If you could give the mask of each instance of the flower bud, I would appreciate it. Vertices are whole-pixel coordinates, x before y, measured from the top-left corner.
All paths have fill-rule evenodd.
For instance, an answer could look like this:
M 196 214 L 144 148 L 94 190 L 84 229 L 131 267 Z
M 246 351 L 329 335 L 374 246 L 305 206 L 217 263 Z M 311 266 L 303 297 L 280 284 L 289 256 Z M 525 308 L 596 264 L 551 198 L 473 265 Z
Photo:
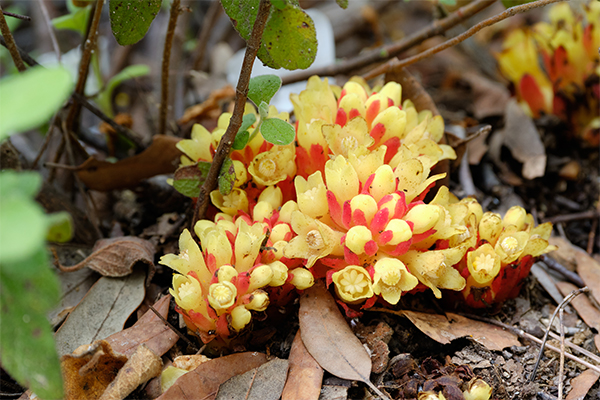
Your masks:
M 260 265 L 254 268 L 250 274 L 250 284 L 247 292 L 251 292 L 257 289 L 265 286 L 269 284 L 273 276 L 272 268 L 268 265 Z
M 493 246 L 495 245 L 498 238 L 502 230 L 502 220 L 499 215 L 499 214 L 491 212 L 485 212 L 482 216 L 481 220 L 479 224 L 479 234 L 480 240 L 484 240 L 488 242 Z
M 250 296 L 249 302 L 245 305 L 246 309 L 251 310 L 257 311 L 262 312 L 260 311 L 265 311 L 269 304 L 269 298 L 266 292 L 262 290 L 255 290 Z
M 257 222 L 261 222 L 265 219 L 269 220 L 273 215 L 274 210 L 272 205 L 265 201 L 259 201 L 255 206 L 253 210 L 253 220 Z
M 234 249 L 235 249 L 235 265 L 238 272 L 245 272 L 253 266 L 259 254 L 261 246 L 265 236 L 263 224 L 259 223 L 255 223 L 250 226 L 240 218 L 240 223 L 238 227 L 238 233 L 236 237 Z
M 238 214 L 239 209 L 247 213 L 248 211 L 248 200 L 246 192 L 243 190 L 238 188 L 234 188 L 228 195 L 222 195 L 219 190 L 215 190 L 210 193 L 211 200 L 213 204 L 223 212 L 233 216 Z
M 347 200 L 351 199 L 358 194 L 359 188 L 359 182 L 357 173 L 350 163 L 342 156 L 338 156 L 334 159 L 326 162 L 325 169 L 326 180 L 328 189 L 332 191 L 336 198 L 339 204 L 343 204 Z
M 367 223 L 369 223 L 372 221 L 373 217 L 378 210 L 377 202 L 375 200 L 372 196 L 363 194 L 359 194 L 351 199 L 350 204 L 352 212 L 353 213 L 358 210 L 362 211 Z
M 273 209 L 278 209 L 282 204 L 283 195 L 280 188 L 277 186 L 267 186 L 261 193 L 258 198 L 258 202 L 264 201 L 269 203 Z
M 433 228 L 437 223 L 442 215 L 442 212 L 439 206 L 435 205 L 418 204 L 409 210 L 403 219 L 414 223 L 413 232 L 415 234 L 423 233 Z
M 239 331 L 245 327 L 249 323 L 251 319 L 251 314 L 246 307 L 241 305 L 234 308 L 230 313 L 231 317 L 230 323 L 232 328 L 237 331 Z
M 503 219 L 503 227 L 514 226 L 516 229 L 516 231 L 520 231 L 524 226 L 527 214 L 523 208 L 519 206 L 512 206 L 506 213 Z
M 210 304 L 217 313 L 219 315 L 226 311 L 226 309 L 230 307 L 234 304 L 236 299 L 237 292 L 236 288 L 231 282 L 225 281 L 224 282 L 214 283 L 209 287 L 209 292 L 207 297 Z
M 223 265 L 218 269 L 217 273 L 218 281 L 221 282 L 231 282 L 231 281 L 234 277 L 238 275 L 237 271 L 233 266 L 229 265 Z
M 279 221 L 281 222 L 285 222 L 289 224 L 291 223 L 292 215 L 293 212 L 299 210 L 298 204 L 294 201 L 290 200 L 291 201 L 288 201 L 281 207 L 279 217 Z
M 492 389 L 486 382 L 479 378 L 473 378 L 468 385 L 468 389 L 465 391 L 463 393 L 465 400 L 489 400 L 492 394 Z
M 392 245 L 397 245 L 411 239 L 412 235 L 411 229 L 409 225 L 405 220 L 399 219 L 393 219 L 388 222 L 384 231 L 391 231 L 392 233 L 391 239 L 385 244 Z
M 351 227 L 346 236 L 344 244 L 354 253 L 358 255 L 365 253 L 365 246 L 368 242 L 372 240 L 372 234 L 370 230 L 366 227 L 361 225 Z
M 247 179 L 248 180 L 246 167 L 245 166 L 241 161 L 237 160 L 233 160 L 232 162 L 233 164 L 235 176 L 234 187 L 239 187 L 246 183 Z
M 261 153 L 257 155 L 248 167 L 248 171 L 252 176 L 254 181 L 261 185 L 273 185 L 284 180 L 289 177 L 293 176 L 296 172 L 295 153 L 293 148 L 289 146 L 275 146 L 269 150 Z
M 523 251 L 529 238 L 529 233 L 520 231 L 512 233 L 506 232 L 499 237 L 494 250 L 499 256 L 503 264 L 509 264 L 517 260 Z
M 388 165 L 382 165 L 376 170 L 375 175 L 370 187 L 369 192 L 377 202 L 386 195 L 390 194 L 394 192 L 396 188 L 396 179 L 393 172 L 392 168 Z
M 198 220 L 194 226 L 194 230 L 198 238 L 202 238 L 204 231 L 205 231 L 210 228 L 214 228 L 216 225 L 213 221 L 207 220 Z
M 373 296 L 373 292 L 371 280 L 369 273 L 362 267 L 354 265 L 349 265 L 343 269 L 332 274 L 332 279 L 335 284 L 336 293 L 344 301 L 348 303 L 355 303 Z
M 311 272 L 304 268 L 300 267 L 293 270 L 289 272 L 293 275 L 293 277 L 290 283 L 295 286 L 299 290 L 304 290 L 310 287 L 314 284 L 314 278 Z
M 273 243 L 278 241 L 285 240 L 291 236 L 291 228 L 289 224 L 285 223 L 277 223 L 273 228 L 270 235 L 270 239 Z
M 190 276 L 186 276 L 178 274 L 173 274 L 173 289 L 169 290 L 175 299 L 177 304 L 184 310 L 188 310 L 192 309 L 197 311 L 202 309 L 204 304 L 203 293 L 198 280 Z
M 309 176 L 307 180 L 300 176 L 295 177 L 294 184 L 296 189 L 298 209 L 307 215 L 313 218 L 321 218 L 329 213 L 326 194 L 327 190 L 323 181 L 321 172 L 317 171 Z
M 397 106 L 401 104 L 402 87 L 399 83 L 395 82 L 387 82 L 378 93 L 387 97 L 392 100 L 394 105 Z
M 288 269 L 286 265 L 280 261 L 275 261 L 271 263 L 270 262 L 269 266 L 272 272 L 272 277 L 270 283 L 269 281 L 269 285 L 274 287 L 283 285 L 286 281 L 288 276 Z

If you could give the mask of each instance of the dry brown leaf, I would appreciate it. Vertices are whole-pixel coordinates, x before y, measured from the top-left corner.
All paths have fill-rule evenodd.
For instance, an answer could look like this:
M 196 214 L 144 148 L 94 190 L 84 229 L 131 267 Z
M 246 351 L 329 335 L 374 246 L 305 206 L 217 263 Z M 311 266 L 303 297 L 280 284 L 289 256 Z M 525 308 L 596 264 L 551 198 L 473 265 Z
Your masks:
M 302 340 L 306 348 L 323 369 L 341 378 L 351 380 L 357 380 L 365 383 L 381 397 L 386 398 L 369 380 L 372 366 L 371 359 L 365 348 L 350 328 L 338 308 L 336 303 L 323 282 L 319 281 L 313 286 L 305 291 L 300 300 L 299 321 Z
M 286 380 L 289 364 L 288 360 L 275 358 L 262 365 L 243 374 L 235 376 L 231 378 L 220 386 L 215 400 L 241 399 L 248 400 L 279 400 Z
M 180 138 L 161 135 L 155 135 L 152 144 L 140 154 L 126 158 L 115 163 L 99 160 L 91 157 L 77 168 L 78 177 L 89 189 L 101 191 L 108 191 L 136 186 L 142 180 L 158 175 L 171 173 L 175 171 L 179 163 L 179 158 L 182 154 L 176 145 Z
M 165 392 L 157 399 L 164 400 L 182 400 L 197 399 L 210 400 L 215 399 L 219 386 L 224 382 L 234 376 L 242 374 L 265 363 L 267 359 L 265 354 L 254 352 L 244 352 L 214 359 L 201 364 L 197 368 L 181 377 Z
M 116 333 L 106 338 L 106 342 L 110 343 L 115 352 L 130 356 L 140 344 L 144 344 L 155 353 L 160 356 L 167 352 L 178 340 L 179 336 L 172 331 L 153 311 L 149 310 L 131 327 Z M 167 295 L 159 300 L 154 304 L 154 307 L 166 320 L 168 313 L 171 295 Z
M 600 376 L 599 372 L 589 369 L 588 369 L 576 377 L 571 380 L 571 384 L 572 388 L 568 394 L 565 400 L 583 400 L 587 394 L 590 388 L 593 386 Z
M 503 140 L 503 144 L 509 148 L 513 156 L 519 161 L 523 163 L 522 176 L 527 179 L 533 179 L 544 175 L 545 171 L 547 157 L 545 152 L 545 148 L 541 140 L 537 129 L 531 117 L 526 114 L 513 98 L 507 104 L 505 115 L 505 127 L 502 132 Z
M 115 354 L 111 348 L 110 344 L 102 340 L 89 345 L 82 346 L 73 353 L 62 356 L 61 361 L 61 368 L 63 376 L 65 397 L 66 400 L 78 400 L 82 399 L 91 400 L 98 399 L 109 385 L 114 379 L 121 368 L 127 361 L 127 357 L 119 354 Z
M 584 282 L 590 289 L 592 294 L 597 302 L 600 303 L 600 263 L 583 251 L 577 252 L 576 256 L 577 266 L 577 272 Z
M 597 309 L 585 295 L 579 295 L 571 300 L 570 304 L 574 307 L 578 314 L 589 327 L 594 328 L 598 331 L 600 331 L 600 310 Z M 566 297 L 571 292 L 578 289 L 575 285 L 567 282 L 557 282 L 556 285 L 562 294 Z
M 289 364 L 290 362 L 288 377 L 282 395 L 282 400 L 317 400 L 320 394 L 323 376 L 323 369 L 310 354 L 304 345 L 301 336 L 300 329 L 296 335 L 292 344 L 289 356 Z
M 142 262 L 149 266 L 148 282 L 154 274 L 155 268 L 153 261 L 156 250 L 154 245 L 148 241 L 134 236 L 116 237 L 115 238 L 98 240 L 93 249 L 93 253 L 84 260 L 74 266 L 66 267 L 61 264 L 57 261 L 59 269 L 64 272 L 70 272 L 79 270 L 87 266 L 89 268 L 105 276 L 114 277 L 122 277 L 130 274 L 134 265 L 138 262 Z
M 220 108 L 220 103 L 226 100 L 232 100 L 235 95 L 235 89 L 230 85 L 228 85 L 212 92 L 207 100 L 202 103 L 190 107 L 186 109 L 183 115 L 178 122 L 179 125 L 183 125 L 202 116 L 212 110 Z
M 474 71 L 468 73 L 462 74 L 461 78 L 465 80 L 470 84 L 474 99 L 473 109 L 475 118 L 479 120 L 487 117 L 503 115 L 506 105 L 510 98 L 510 94 L 506 86 L 497 82 L 493 81 Z
M 443 344 L 447 344 L 456 339 L 463 337 L 469 337 L 491 350 L 499 351 L 507 347 L 520 345 L 516 335 L 499 327 L 479 321 L 472 320 L 456 314 L 448 313 L 445 315 L 432 314 L 403 310 L 396 313 L 406 316 L 416 327 L 428 336 L 438 342 Z
M 596 334 L 594 338 L 594 341 L 597 351 L 600 352 L 600 334 Z
M 99 400 L 122 400 L 139 386 L 154 377 L 160 374 L 162 367 L 162 362 L 161 358 L 145 345 L 141 344 L 131 356 L 120 370 L 115 378 L 106 389 Z
M 567 240 L 561 237 L 549 237 L 549 244 L 554 245 L 558 247 L 554 252 L 549 253 L 550 256 L 567 267 L 571 267 L 569 268 L 573 270 L 576 264 L 576 259 L 577 249 Z M 583 251 L 582 248 L 578 250 Z
M 59 355 L 69 354 L 80 345 L 85 345 L 106 337 L 122 330 L 126 321 L 142 302 L 145 294 L 145 287 L 144 282 L 147 274 L 142 269 L 136 268 L 133 273 L 126 277 L 120 278 L 102 277 L 97 281 L 55 334 L 56 347 Z

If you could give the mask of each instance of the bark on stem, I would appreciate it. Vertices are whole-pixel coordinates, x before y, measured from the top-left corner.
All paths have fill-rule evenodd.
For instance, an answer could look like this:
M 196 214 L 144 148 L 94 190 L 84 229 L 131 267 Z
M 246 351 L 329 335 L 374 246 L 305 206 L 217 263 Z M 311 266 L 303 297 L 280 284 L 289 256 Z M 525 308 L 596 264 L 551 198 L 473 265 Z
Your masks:
M 261 43 L 261 39 L 268 16 L 271 4 L 269 0 L 260 0 L 259 8 L 250 39 L 248 41 L 239 79 L 236 90 L 235 104 L 232 116 L 228 127 L 220 142 L 213 159 L 210 170 L 204 183 L 201 187 L 192 222 L 192 228 L 197 221 L 204 218 L 208 205 L 210 192 L 216 188 L 218 176 L 222 165 L 224 161 L 229 155 L 235 137 L 241 125 L 246 102 L 253 63 Z
M 18 71 L 22 72 L 26 70 L 26 67 L 22 59 L 4 16 L 4 13 L 0 6 L 0 30 L 6 42 L 6 46 L 13 60 Z
M 465 32 L 439 45 L 429 49 L 414 56 L 401 60 L 393 59 L 363 75 L 366 80 L 371 79 L 381 74 L 386 73 L 394 69 L 399 69 L 415 63 L 429 57 L 450 47 L 457 45 L 481 30 L 494 24 L 517 14 L 524 12 L 553 3 L 560 2 L 566 0 L 539 0 L 534 2 L 509 8 L 503 12 L 485 20 L 475 25 Z
M 169 74 L 171 51 L 177 20 L 180 13 L 180 0 L 173 0 L 170 10 L 170 15 L 164 47 L 162 63 L 161 82 L 161 101 L 159 115 L 158 134 L 165 134 L 169 100 Z

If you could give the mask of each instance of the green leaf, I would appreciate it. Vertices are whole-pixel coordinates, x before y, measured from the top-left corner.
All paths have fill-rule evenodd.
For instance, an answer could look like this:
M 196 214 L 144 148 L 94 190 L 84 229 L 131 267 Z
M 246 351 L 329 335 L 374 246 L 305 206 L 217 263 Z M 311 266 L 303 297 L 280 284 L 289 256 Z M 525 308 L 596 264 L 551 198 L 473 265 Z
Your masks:
M 316 31 L 312 20 L 300 7 L 290 4 L 283 10 L 273 8 L 264 30 L 262 41 L 273 60 L 282 67 L 289 70 L 300 69 L 306 69 L 312 64 L 316 56 L 317 50 L 317 46 Z
M 135 64 L 127 67 L 111 78 L 107 83 L 105 87 L 98 95 L 96 100 L 100 108 L 107 116 L 111 117 L 114 115 L 111 102 L 113 90 L 126 80 L 142 76 L 147 76 L 150 72 L 150 67 L 144 64 Z
M 232 149 L 235 150 L 242 150 L 246 145 L 248 143 L 250 134 L 247 130 L 241 131 L 240 129 L 237 134 L 232 145 Z
M 71 215 L 65 211 L 54 213 L 47 216 L 49 227 L 46 237 L 47 241 L 59 243 L 63 243 L 67 242 L 71 240 L 73 236 L 73 221 Z
M 232 160 L 228 157 L 223 163 L 219 175 L 218 180 L 218 184 L 219 190 L 222 195 L 226 195 L 230 193 L 233 189 L 234 184 L 235 180 L 235 169 Z
M 121 45 L 130 45 L 135 43 L 142 39 L 148 30 L 150 25 L 158 13 L 162 4 L 162 0 L 109 0 L 109 13 L 111 25 L 111 29 L 117 41 Z
M 243 39 L 247 41 L 250 37 L 252 30 L 258 11 L 260 0 L 222 0 L 222 5 L 226 13 L 230 18 L 235 28 Z
M 347 9 L 348 5 L 348 0 L 336 0 L 337 5 L 343 9 Z
M 200 179 L 196 178 L 187 178 L 183 179 L 173 180 L 173 185 L 176 190 L 185 196 L 193 198 L 199 197 L 200 189 Z
M 41 182 L 41 177 L 35 173 L 19 173 L 12 171 L 1 171 L 0 176 L 0 239 L 0 264 L 15 262 L 25 259 L 44 246 L 48 223 L 41 208 L 33 199 L 33 195 Z
M 63 397 L 62 380 L 60 365 L 54 342 L 52 329 L 46 318 L 47 312 L 58 302 L 60 295 L 59 282 L 49 266 L 48 258 L 43 244 L 25 258 L 14 262 L 3 262 L 0 271 L 0 317 L 2 321 L 0 325 L 0 354 L 2 365 L 22 386 L 30 388 L 41 399 L 55 399 Z M 26 224 L 15 229 L 27 231 Z
M 81 34 L 82 36 L 85 35 L 88 22 L 91 11 L 91 6 L 87 6 L 83 8 L 77 8 L 73 11 L 68 14 L 52 19 L 52 23 L 54 27 L 58 30 L 72 30 L 77 32 Z
M 259 105 L 263 102 L 269 104 L 273 97 L 282 86 L 282 81 L 280 77 L 275 75 L 262 75 L 250 79 L 249 85 L 248 98 L 257 105 Z
M 271 0 L 271 4 L 276 8 L 278 9 L 282 9 L 286 7 L 287 4 L 285 0 Z
M 273 144 L 278 145 L 287 145 L 293 142 L 295 138 L 295 131 L 293 126 L 287 122 L 283 120 L 276 118 L 269 118 L 264 120 L 261 126 L 261 132 L 265 140 Z
M 439 0 L 440 4 L 442 4 L 452 6 L 456 5 L 456 0 Z
M 23 73 L 12 75 L 0 80 L 0 141 L 13 134 L 34 128 L 49 120 L 51 116 L 63 103 L 68 97 L 73 85 L 69 72 L 64 67 L 46 68 L 39 66 L 29 69 Z

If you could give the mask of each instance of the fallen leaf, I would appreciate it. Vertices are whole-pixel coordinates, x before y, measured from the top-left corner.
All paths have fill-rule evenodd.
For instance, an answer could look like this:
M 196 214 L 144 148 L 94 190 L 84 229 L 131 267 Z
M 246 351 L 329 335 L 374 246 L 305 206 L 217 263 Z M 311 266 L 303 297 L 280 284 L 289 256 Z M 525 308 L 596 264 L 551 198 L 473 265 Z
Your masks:
M 240 375 L 234 376 L 220 386 L 215 400 L 239 399 L 250 400 L 279 400 L 286 380 L 289 364 L 288 360 L 285 360 L 276 358 L 265 363 L 260 366 Z
M 543 176 L 545 172 L 546 162 L 546 158 L 545 148 L 541 140 L 537 129 L 531 117 L 526 114 L 513 98 L 507 103 L 505 115 L 505 127 L 502 131 L 503 144 L 509 148 L 514 158 L 523 163 L 522 172 L 522 176 L 527 179 L 532 179 Z
M 235 90 L 230 84 L 212 92 L 207 100 L 201 103 L 190 107 L 186 109 L 183 116 L 179 119 L 178 124 L 183 125 L 191 121 L 199 118 L 210 111 L 216 109 L 220 109 L 220 104 L 224 101 L 233 99 L 235 95 Z
M 578 251 L 582 251 L 584 250 L 575 247 L 567 240 L 561 237 L 554 236 L 549 238 L 549 244 L 557 246 L 557 250 L 554 251 L 548 254 L 550 256 L 573 271 L 576 264 L 576 255 Z
M 473 95 L 473 109 L 475 118 L 480 120 L 487 117 L 502 115 L 510 98 L 510 94 L 506 86 L 497 82 L 493 81 L 474 71 L 461 75 L 461 78 L 465 80 L 470 84 Z
M 68 354 L 81 345 L 92 343 L 96 340 L 105 338 L 114 333 L 122 330 L 127 319 L 137 308 L 143 300 L 145 291 L 144 283 L 146 274 L 142 269 L 137 269 L 130 275 L 123 278 L 117 278 L 103 277 L 97 281 L 55 334 L 56 347 L 59 355 Z
M 596 334 L 594 338 L 594 341 L 597 351 L 600 352 L 600 334 Z
M 282 400 L 311 400 L 318 399 L 321 389 L 323 377 L 323 369 L 310 354 L 304 345 L 299 329 L 292 344 L 289 356 L 289 363 L 290 363 L 287 381 L 283 390 L 282 396 Z
M 76 168 L 79 179 L 91 190 L 107 191 L 132 187 L 137 185 L 142 180 L 158 175 L 171 173 L 175 171 L 179 163 L 179 158 L 182 154 L 176 145 L 180 138 L 161 135 L 155 135 L 152 144 L 140 154 L 112 163 L 91 157 Z
M 537 262 L 532 265 L 530 272 L 535 277 L 538 282 L 556 303 L 556 304 L 560 304 L 562 302 L 563 298 L 557 286 L 556 280 L 549 274 L 545 267 L 540 265 L 541 263 Z
M 597 302 L 600 303 L 600 263 L 583 251 L 577 252 L 576 256 L 577 266 L 577 272 L 584 282 L 590 289 L 592 294 Z
M 61 359 L 61 368 L 63 375 L 65 398 L 67 400 L 75 400 L 84 399 L 91 400 L 98 399 L 109 385 L 114 379 L 121 368 L 127 361 L 127 357 L 119 354 L 115 354 L 109 343 L 101 340 L 89 345 L 79 347 L 73 354 L 66 354 Z
M 323 369 L 340 378 L 351 380 L 357 380 L 367 384 L 383 398 L 387 398 L 369 380 L 372 366 L 370 357 L 366 350 L 350 328 L 338 308 L 336 303 L 323 282 L 317 282 L 315 285 L 305 291 L 300 300 L 299 320 L 302 340 L 306 348 Z
M 70 272 L 79 270 L 87 266 L 89 268 L 105 276 L 112 277 L 121 277 L 129 275 L 132 271 L 133 266 L 138 262 L 142 262 L 150 267 L 149 272 L 148 281 L 153 276 L 155 269 L 153 261 L 155 252 L 155 246 L 149 241 L 133 236 L 127 236 L 108 239 L 102 239 L 97 241 L 93 249 L 93 253 L 84 260 L 74 266 L 66 267 L 58 262 L 59 269 L 64 272 Z
M 444 315 L 433 314 L 402 310 L 393 313 L 407 317 L 416 327 L 428 336 L 438 342 L 443 344 L 447 344 L 456 339 L 463 337 L 469 337 L 481 344 L 490 350 L 499 351 L 507 347 L 520 345 L 516 335 L 499 327 L 479 321 L 472 320 L 462 316 L 449 312 Z M 375 311 L 379 309 L 371 309 Z
M 210 400 L 215 399 L 219 386 L 232 377 L 238 375 L 242 374 L 265 363 L 267 359 L 265 354 L 254 352 L 244 352 L 214 359 L 201 364 L 197 368 L 182 376 L 165 392 L 157 399 L 164 400 L 184 400 L 195 399 Z
M 571 380 L 571 384 L 572 388 L 568 394 L 565 400 L 584 400 L 589 390 L 596 382 L 600 376 L 600 373 L 594 370 L 588 369 L 580 374 L 576 377 Z
M 600 311 L 590 301 L 584 293 L 572 299 L 570 303 L 575 309 L 579 315 L 588 326 L 597 330 L 600 331 Z M 557 282 L 556 285 L 562 294 L 566 296 L 573 291 L 579 288 L 568 282 Z
M 122 400 L 139 386 L 145 383 L 152 378 L 160 374 L 162 367 L 162 359 L 155 353 L 145 345 L 142 344 L 137 347 L 135 352 L 129 358 L 125 364 L 119 371 L 115 378 L 106 389 L 99 400 Z
M 130 356 L 140 344 L 144 344 L 155 353 L 160 356 L 166 353 L 178 340 L 179 336 L 170 329 L 152 310 L 148 310 L 133 326 L 124 330 L 118 332 L 106 338 L 106 342 L 110 343 L 115 352 Z M 166 319 L 168 314 L 171 297 L 171 295 L 167 295 L 156 302 L 153 307 Z

